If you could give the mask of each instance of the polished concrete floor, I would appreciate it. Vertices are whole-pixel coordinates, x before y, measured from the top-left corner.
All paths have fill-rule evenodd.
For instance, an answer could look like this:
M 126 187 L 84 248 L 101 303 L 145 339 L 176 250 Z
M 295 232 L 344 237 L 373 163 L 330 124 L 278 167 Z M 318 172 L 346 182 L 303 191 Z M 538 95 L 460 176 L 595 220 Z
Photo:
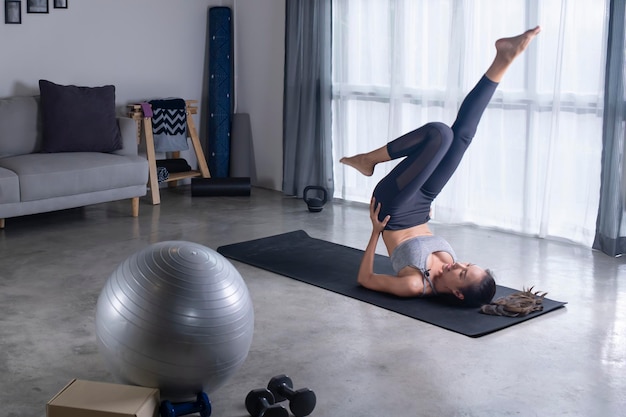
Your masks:
M 265 386 L 270 376 L 287 373 L 298 388 L 307 386 L 316 392 L 318 400 L 313 417 L 369 416 L 626 416 L 626 263 L 584 247 L 471 227 L 433 224 L 432 228 L 450 241 L 461 259 L 493 268 L 501 285 L 519 288 L 532 285 L 549 293 L 549 298 L 568 302 L 567 307 L 487 336 L 474 339 L 435 327 L 376 307 L 236 262 L 253 299 L 255 314 L 255 334 L 247 360 L 222 388 L 211 394 L 214 417 L 245 417 L 244 397 L 251 389 Z M 166 240 L 186 240 L 212 247 L 301 229 L 318 238 L 363 249 L 371 231 L 366 205 L 336 202 L 326 206 L 320 214 L 308 213 L 303 202 L 269 190 L 253 189 L 251 197 L 191 197 L 188 187 L 163 190 L 161 206 L 154 206 L 142 199 L 139 218 L 130 217 L 130 201 L 7 220 L 0 239 L 0 417 L 43 417 L 46 402 L 72 378 L 114 382 L 98 352 L 94 326 L 94 309 L 98 295 L 110 274 L 126 257 L 150 244 Z

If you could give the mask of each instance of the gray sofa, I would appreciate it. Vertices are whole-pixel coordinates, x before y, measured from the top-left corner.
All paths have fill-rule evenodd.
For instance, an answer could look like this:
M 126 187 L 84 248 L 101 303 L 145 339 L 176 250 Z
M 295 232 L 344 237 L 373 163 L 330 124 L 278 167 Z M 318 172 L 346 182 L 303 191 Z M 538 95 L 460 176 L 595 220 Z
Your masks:
M 71 208 L 124 199 L 132 199 L 132 216 L 138 216 L 139 198 L 147 193 L 148 163 L 144 156 L 138 155 L 136 134 L 137 128 L 134 120 L 123 117 L 116 117 L 113 110 L 113 120 L 117 120 L 121 137 L 118 141 L 118 149 L 109 152 L 51 151 L 42 148 L 42 139 L 45 128 L 42 118 L 42 96 L 0 98 L 0 228 L 4 228 L 6 218 Z

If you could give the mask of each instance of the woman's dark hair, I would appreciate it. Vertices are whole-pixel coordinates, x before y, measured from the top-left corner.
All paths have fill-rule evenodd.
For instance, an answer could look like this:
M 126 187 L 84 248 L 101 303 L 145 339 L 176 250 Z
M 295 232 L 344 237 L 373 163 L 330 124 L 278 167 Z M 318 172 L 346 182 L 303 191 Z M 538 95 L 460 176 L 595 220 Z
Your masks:
M 480 312 L 485 314 L 502 316 L 515 317 L 524 316 L 533 312 L 543 310 L 543 301 L 547 293 L 539 291 L 533 291 L 534 287 L 529 288 L 501 297 L 487 304 L 481 306 Z
M 485 275 L 481 281 L 476 284 L 468 286 L 462 290 L 463 296 L 464 296 L 461 304 L 468 307 L 479 307 L 485 304 L 489 304 L 492 300 L 496 291 L 496 285 L 494 276 L 492 271 L 488 269 L 485 270 Z

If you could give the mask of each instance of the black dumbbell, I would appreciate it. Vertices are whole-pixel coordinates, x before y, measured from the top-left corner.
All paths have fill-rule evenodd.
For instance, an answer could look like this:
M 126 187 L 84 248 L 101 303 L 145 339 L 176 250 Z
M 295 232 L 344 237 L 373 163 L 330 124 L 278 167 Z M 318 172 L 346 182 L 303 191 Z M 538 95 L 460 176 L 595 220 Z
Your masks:
M 172 403 L 167 400 L 162 401 L 160 409 L 161 417 L 177 417 L 194 413 L 199 413 L 201 417 L 209 417 L 211 414 L 211 404 L 206 393 L 202 392 L 197 394 L 196 402 L 190 402 Z
M 268 390 L 273 394 L 276 401 L 280 402 L 285 400 L 289 400 L 289 407 L 294 416 L 299 417 L 308 416 L 314 410 L 316 403 L 316 396 L 314 392 L 308 388 L 304 388 L 294 391 L 292 381 L 287 375 L 279 375 L 273 377 L 268 384 Z
M 262 388 L 250 391 L 246 397 L 245 404 L 247 410 L 252 417 L 289 417 L 289 413 L 282 405 L 276 404 L 274 396 L 269 390 Z

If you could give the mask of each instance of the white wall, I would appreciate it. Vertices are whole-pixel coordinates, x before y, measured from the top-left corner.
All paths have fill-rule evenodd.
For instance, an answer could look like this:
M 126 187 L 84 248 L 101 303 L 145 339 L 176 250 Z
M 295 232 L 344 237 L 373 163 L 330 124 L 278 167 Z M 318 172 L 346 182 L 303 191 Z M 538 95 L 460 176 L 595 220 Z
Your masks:
M 258 184 L 266 188 L 282 190 L 283 151 L 282 138 L 284 63 L 285 19 L 285 0 L 237 0 L 235 4 L 237 32 L 240 36 L 236 42 L 239 59 L 237 70 L 238 78 L 237 85 L 237 112 L 250 113 Z
M 153 0 L 69 0 L 69 9 L 54 9 L 50 0 L 49 14 L 26 14 L 26 0 L 22 0 L 22 25 L 4 24 L 4 10 L 0 22 L 0 97 L 38 94 L 38 79 L 47 79 L 56 83 L 92 86 L 110 84 L 116 85 L 116 99 L 119 111 L 123 112 L 127 104 L 152 98 L 175 97 L 199 100 L 200 107 L 207 101 L 206 62 L 208 55 L 206 42 L 208 9 L 213 6 L 235 6 L 238 23 L 235 32 L 238 54 L 238 88 L 236 92 L 239 112 L 248 112 L 251 118 L 257 185 L 280 190 L 282 183 L 282 100 L 285 0 L 195 0 L 191 1 Z M 201 109 L 195 120 L 203 142 L 206 129 L 205 118 Z

